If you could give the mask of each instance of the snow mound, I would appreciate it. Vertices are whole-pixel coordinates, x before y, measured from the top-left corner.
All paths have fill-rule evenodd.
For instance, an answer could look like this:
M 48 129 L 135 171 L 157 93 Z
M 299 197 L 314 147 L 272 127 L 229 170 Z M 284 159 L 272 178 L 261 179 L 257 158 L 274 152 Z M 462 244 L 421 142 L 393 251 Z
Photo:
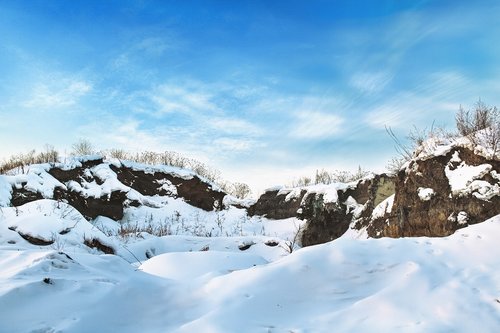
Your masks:
M 66 248 L 79 249 L 85 251 L 94 251 L 90 245 L 98 243 L 104 245 L 112 250 L 117 246 L 112 240 L 91 224 L 77 211 L 73 207 L 66 204 L 47 199 L 43 199 L 28 203 L 19 207 L 13 208 L 2 208 L 2 214 L 0 218 L 0 245 L 6 246 L 12 248 L 29 248 L 33 245 L 45 245 L 56 250 L 62 251 Z
M 220 252 L 172 253 L 157 256 L 143 264 L 141 272 L 117 256 L 72 252 L 64 253 L 37 249 L 11 250 L 0 247 L 0 319 L 2 332 L 111 332 L 117 329 L 124 333 L 143 331 L 148 332 L 331 332 L 333 327 L 336 332 L 495 332 L 500 322 L 500 260 L 497 252 L 500 223 L 500 215 L 485 222 L 464 228 L 445 238 L 416 238 L 352 240 L 344 236 L 332 242 L 298 250 L 286 257 L 268 264 L 260 256 Z
M 168 253 L 157 256 L 147 261 L 138 268 L 143 271 L 158 276 L 175 280 L 183 280 L 192 279 L 202 276 L 206 278 L 222 275 L 235 271 L 249 268 L 267 263 L 263 258 L 257 255 L 245 253 L 237 253 L 214 251 L 208 251 L 190 252 Z

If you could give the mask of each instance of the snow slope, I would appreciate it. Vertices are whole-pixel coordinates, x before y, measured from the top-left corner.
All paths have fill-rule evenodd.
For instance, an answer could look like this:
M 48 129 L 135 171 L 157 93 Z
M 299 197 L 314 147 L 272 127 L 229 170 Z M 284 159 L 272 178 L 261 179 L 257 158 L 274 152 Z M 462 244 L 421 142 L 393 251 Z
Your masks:
M 118 256 L 97 254 L 74 247 L 61 252 L 31 245 L 0 243 L 0 332 L 301 332 L 496 332 L 500 326 L 500 259 L 498 245 L 500 234 L 500 215 L 487 221 L 465 228 L 446 238 L 415 238 L 354 240 L 345 236 L 329 243 L 300 249 L 287 256 L 263 259 L 261 253 L 241 251 L 230 246 L 230 238 L 205 238 L 212 243 L 202 251 L 189 251 L 178 235 L 160 239 L 173 250 L 146 261 L 138 269 Z M 263 247 L 258 251 L 274 250 L 278 247 Z M 200 246 L 199 238 L 190 238 Z M 246 251 L 259 248 L 255 244 Z

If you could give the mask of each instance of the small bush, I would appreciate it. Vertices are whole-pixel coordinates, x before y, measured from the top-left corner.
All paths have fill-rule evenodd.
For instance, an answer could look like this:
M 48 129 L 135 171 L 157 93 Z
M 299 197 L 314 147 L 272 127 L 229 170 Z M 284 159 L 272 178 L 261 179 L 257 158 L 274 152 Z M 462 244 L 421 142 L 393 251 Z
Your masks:
M 250 187 L 246 184 L 237 182 L 238 183 L 233 183 L 231 187 L 232 187 L 232 191 L 229 193 L 240 199 L 244 199 L 248 197 L 251 193 L 251 191 Z
M 312 185 L 322 184 L 343 183 L 347 183 L 358 180 L 370 174 L 370 172 L 361 168 L 359 165 L 356 172 L 352 172 L 343 170 L 335 170 L 331 172 L 324 169 L 316 170 L 315 177 L 313 178 L 306 176 L 301 177 L 296 180 L 292 181 L 289 185 L 291 187 L 300 187 Z
M 94 147 L 91 142 L 85 139 L 80 139 L 80 140 L 72 145 L 72 150 L 71 155 L 74 156 L 92 155 L 96 153 L 96 151 Z
M 4 174 L 10 171 L 14 172 L 18 172 L 25 173 L 27 167 L 32 164 L 49 163 L 55 163 L 59 161 L 59 153 L 55 150 L 53 146 L 47 145 L 46 144 L 44 152 L 36 153 L 36 150 L 32 150 L 26 153 L 22 153 L 12 156 L 0 163 L 0 174 Z
M 491 149 L 494 158 L 500 150 L 500 111 L 495 107 L 488 106 L 480 100 L 475 104 L 473 109 L 465 110 L 461 105 L 455 119 L 458 133 L 462 136 L 466 136 L 475 145 L 481 145 L 486 146 L 485 148 Z

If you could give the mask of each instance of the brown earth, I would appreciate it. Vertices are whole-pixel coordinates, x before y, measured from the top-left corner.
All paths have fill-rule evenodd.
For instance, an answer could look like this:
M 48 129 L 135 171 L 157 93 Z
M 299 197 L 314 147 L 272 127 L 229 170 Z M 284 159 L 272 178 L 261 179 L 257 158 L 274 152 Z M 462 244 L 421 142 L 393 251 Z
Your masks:
M 488 201 L 481 200 L 470 194 L 462 196 L 452 195 L 448 179 L 445 173 L 445 167 L 449 164 L 451 169 L 456 168 L 459 163 L 449 161 L 457 150 L 462 161 L 471 166 L 475 166 L 483 164 L 490 164 L 496 172 L 500 172 L 500 161 L 490 160 L 475 154 L 467 148 L 457 147 L 444 156 L 439 156 L 424 160 L 413 161 L 408 168 L 399 172 L 396 182 L 396 193 L 392 212 L 381 218 L 374 220 L 368 228 L 368 234 L 372 237 L 398 237 L 421 236 L 438 237 L 450 235 L 467 224 L 459 224 L 456 218 L 460 212 L 466 212 L 468 216 L 468 224 L 480 223 L 500 213 L 500 196 L 495 196 Z M 417 194 L 420 187 L 433 189 L 435 194 L 429 201 L 422 201 Z M 496 182 L 488 173 L 483 179 L 491 184 Z
M 287 201 L 286 198 L 286 194 L 282 194 L 278 195 L 279 190 L 274 190 L 263 193 L 259 198 L 256 203 L 249 207 L 247 211 L 250 217 L 255 215 L 264 216 L 271 219 L 284 219 L 297 216 L 297 211 L 301 206 L 302 199 L 306 192 L 304 189 L 298 198 L 293 198 Z
M 123 184 L 132 188 L 144 195 L 152 196 L 157 195 L 177 197 L 182 198 L 191 205 L 209 211 L 223 208 L 223 199 L 226 194 L 224 192 L 212 189 L 211 185 L 194 176 L 188 180 L 163 172 L 148 173 L 131 169 L 124 166 L 120 167 L 110 166 L 113 171 L 117 173 L 118 178 Z M 98 216 L 104 216 L 116 220 L 122 219 L 124 214 L 124 208 L 128 206 L 141 206 L 139 202 L 128 200 L 124 191 L 113 191 L 109 196 L 105 195 L 99 198 L 84 196 L 80 193 L 60 187 L 55 187 L 52 199 L 66 202 L 77 210 L 88 220 L 94 219 Z M 100 185 L 104 182 L 87 170 L 104 162 L 100 157 L 99 159 L 83 162 L 82 166 L 67 170 L 59 168 L 52 168 L 47 172 L 63 184 L 74 181 L 81 185 L 85 182 L 95 182 Z M 25 188 L 26 182 L 19 188 L 13 187 L 11 203 L 12 206 L 20 206 L 29 202 L 44 199 L 40 193 L 31 191 Z M 167 180 L 176 187 L 177 194 L 169 193 L 163 189 L 161 184 Z
M 124 184 L 136 190 L 141 194 L 150 196 L 155 195 L 165 195 L 183 198 L 186 202 L 195 207 L 210 211 L 223 208 L 223 199 L 226 194 L 224 192 L 213 190 L 211 186 L 195 175 L 190 179 L 185 179 L 161 172 L 149 173 L 142 171 L 134 170 L 123 166 L 119 168 L 111 165 L 111 169 L 118 175 L 118 180 Z M 177 191 L 177 195 L 170 194 L 161 188 L 161 182 L 168 181 L 176 187 Z

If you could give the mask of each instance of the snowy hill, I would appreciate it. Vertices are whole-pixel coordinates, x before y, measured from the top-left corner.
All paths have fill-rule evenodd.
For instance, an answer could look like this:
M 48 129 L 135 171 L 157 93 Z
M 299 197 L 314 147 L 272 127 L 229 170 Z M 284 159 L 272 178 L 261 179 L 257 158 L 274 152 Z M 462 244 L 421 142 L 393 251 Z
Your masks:
M 135 332 L 347 332 L 359 331 L 380 332 L 495 332 L 500 324 L 500 262 L 497 243 L 500 233 L 500 215 L 483 223 L 465 228 L 446 238 L 414 238 L 354 240 L 345 236 L 332 242 L 299 250 L 284 258 L 274 257 L 270 263 L 259 255 L 260 248 L 252 252 L 231 251 L 228 239 L 214 239 L 211 245 L 218 250 L 188 252 L 187 247 L 196 248 L 196 239 L 164 241 L 174 252 L 156 256 L 144 262 L 138 269 L 118 256 L 93 254 L 70 247 L 63 252 L 27 244 L 4 244 L 0 246 L 0 323 L 0 332 Z
M 428 154 L 411 162 L 394 178 L 384 175 L 374 175 L 353 183 L 271 189 L 255 202 L 235 199 L 190 170 L 159 166 L 155 167 L 92 157 L 75 159 L 68 163 L 33 165 L 23 174 L 0 175 L 0 333 L 39 332 L 351 332 L 495 332 L 500 325 L 500 263 L 497 240 L 500 236 L 500 216 L 498 210 L 498 165 L 453 144 L 440 154 Z M 440 214 L 449 209 L 464 209 L 473 206 L 466 218 L 458 213 L 445 232 L 451 236 L 439 238 L 416 237 L 375 239 L 368 236 L 415 236 L 398 224 L 392 220 L 401 209 L 410 209 L 407 218 L 426 216 L 425 224 L 438 223 Z M 431 187 L 428 178 L 436 177 Z
M 100 157 L 75 158 L 67 163 L 31 165 L 25 173 L 9 175 L 0 175 L 0 207 L 5 207 L 6 212 L 12 211 L 9 207 L 13 205 L 16 218 L 24 216 L 25 211 L 33 212 L 35 203 L 39 213 L 62 216 L 75 215 L 75 221 L 66 223 L 83 224 L 87 220 L 93 228 L 110 237 L 117 237 L 128 242 L 153 236 L 179 235 L 205 237 L 236 236 L 267 236 L 278 241 L 289 239 L 303 221 L 293 218 L 279 222 L 260 217 L 248 217 L 245 208 L 251 204 L 252 200 L 240 200 L 225 193 L 209 181 L 189 170 L 166 166 L 153 166 L 115 160 L 104 160 Z M 49 245 L 55 241 L 49 235 L 33 234 L 37 232 L 32 230 L 30 241 L 37 245 Z M 19 235 L 28 235 L 18 228 Z M 114 253 L 116 247 L 111 247 L 110 252 Z M 57 233 L 61 230 L 52 230 Z

